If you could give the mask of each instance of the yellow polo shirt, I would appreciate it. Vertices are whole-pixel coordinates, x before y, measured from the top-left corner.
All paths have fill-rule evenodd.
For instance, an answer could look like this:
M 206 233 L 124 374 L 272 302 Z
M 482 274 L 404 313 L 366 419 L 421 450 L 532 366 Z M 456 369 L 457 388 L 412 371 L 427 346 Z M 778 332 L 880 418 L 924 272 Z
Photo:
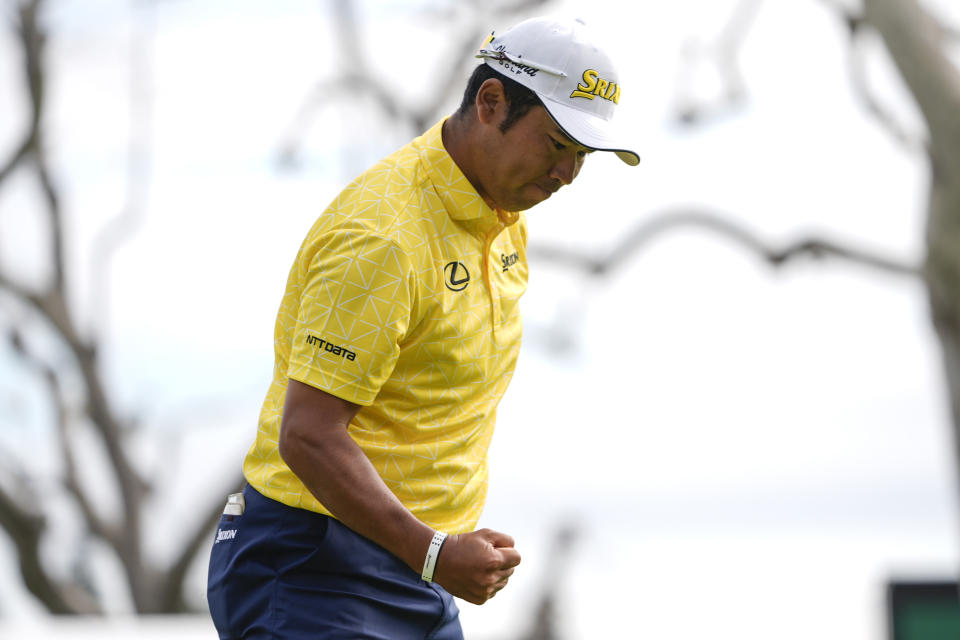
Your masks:
M 348 428 L 389 488 L 419 519 L 434 528 L 454 533 L 474 530 L 482 509 L 488 484 L 487 450 L 494 430 L 496 408 L 511 379 L 520 345 L 521 329 L 518 301 L 527 284 L 526 227 L 523 213 L 495 211 L 486 205 L 443 147 L 440 123 L 361 175 L 334 200 L 310 230 L 291 269 L 275 327 L 275 365 L 273 379 L 262 408 L 257 436 L 244 461 L 244 474 L 251 485 L 266 496 L 291 506 L 330 514 L 290 470 L 278 454 L 278 437 L 288 377 L 363 406 Z

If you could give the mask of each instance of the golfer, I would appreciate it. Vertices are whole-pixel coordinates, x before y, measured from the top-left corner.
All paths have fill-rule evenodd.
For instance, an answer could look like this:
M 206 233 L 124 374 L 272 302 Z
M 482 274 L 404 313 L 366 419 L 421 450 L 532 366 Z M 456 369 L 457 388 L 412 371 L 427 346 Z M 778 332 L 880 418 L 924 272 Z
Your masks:
M 245 491 L 230 496 L 213 544 L 208 576 L 208 602 L 220 638 L 462 639 L 455 596 L 480 605 L 504 588 L 521 558 L 509 534 L 476 527 L 487 494 L 487 452 L 493 433 L 497 406 L 512 376 L 522 336 L 518 302 L 527 285 L 525 212 L 575 180 L 588 153 L 609 150 L 632 166 L 640 161 L 610 126 L 622 91 L 612 62 L 580 22 L 536 18 L 486 40 L 458 111 L 359 176 L 336 197 L 309 231 L 292 266 L 276 320 L 274 373 L 263 406 L 255 439 L 244 461 Z

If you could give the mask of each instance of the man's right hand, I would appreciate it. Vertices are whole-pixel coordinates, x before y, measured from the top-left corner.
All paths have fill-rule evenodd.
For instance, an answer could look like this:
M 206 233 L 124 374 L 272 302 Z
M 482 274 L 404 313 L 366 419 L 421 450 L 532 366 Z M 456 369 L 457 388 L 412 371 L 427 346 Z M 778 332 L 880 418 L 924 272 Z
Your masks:
M 505 586 L 514 569 L 521 561 L 520 555 L 514 547 L 514 540 L 508 535 L 487 529 L 482 529 L 468 533 L 449 536 L 440 552 L 433 579 L 454 596 L 478 605 L 483 604 Z

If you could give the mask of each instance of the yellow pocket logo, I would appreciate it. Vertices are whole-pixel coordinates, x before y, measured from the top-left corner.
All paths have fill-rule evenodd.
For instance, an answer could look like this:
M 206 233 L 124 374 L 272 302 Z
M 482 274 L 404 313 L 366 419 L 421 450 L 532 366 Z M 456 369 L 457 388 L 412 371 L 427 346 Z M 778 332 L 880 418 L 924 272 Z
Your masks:
M 620 94 L 620 87 L 617 83 L 609 81 L 600 77 L 598 72 L 593 69 L 588 69 L 583 72 L 582 81 L 574 91 L 570 95 L 571 98 L 579 97 L 586 98 L 591 100 L 598 97 L 611 101 L 618 105 Z

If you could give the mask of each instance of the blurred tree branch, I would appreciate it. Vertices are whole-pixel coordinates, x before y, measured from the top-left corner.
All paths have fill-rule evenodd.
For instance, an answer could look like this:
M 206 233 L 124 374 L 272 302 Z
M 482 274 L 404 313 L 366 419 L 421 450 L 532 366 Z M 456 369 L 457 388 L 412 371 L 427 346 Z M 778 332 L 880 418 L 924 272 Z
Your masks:
M 895 115 L 871 89 L 866 67 L 869 39 L 874 33 L 863 14 L 852 10 L 837 0 L 821 0 L 827 7 L 833 10 L 846 29 L 849 38 L 848 47 L 848 74 L 854 94 L 867 114 L 871 117 L 898 143 L 911 152 L 925 150 L 927 142 L 920 133 L 911 133 L 905 125 L 899 122 Z
M 762 5 L 763 0 L 738 0 L 726 23 L 712 40 L 708 42 L 691 38 L 684 45 L 677 76 L 674 104 L 674 114 L 681 123 L 690 125 L 715 117 L 726 110 L 738 108 L 746 93 L 746 86 L 740 66 L 739 56 L 744 42 Z M 700 81 L 704 73 L 712 69 L 719 84 L 710 96 L 701 96 Z
M 638 253 L 663 234 L 683 228 L 698 228 L 710 231 L 734 242 L 750 252 L 758 255 L 772 266 L 779 267 L 802 257 L 818 259 L 835 258 L 896 275 L 920 276 L 921 269 L 867 249 L 813 235 L 790 242 L 777 245 L 763 238 L 727 214 L 692 208 L 677 208 L 654 214 L 621 235 L 621 240 L 604 255 L 597 257 L 595 253 L 588 254 L 553 245 L 530 244 L 530 257 L 575 268 L 597 277 L 609 277 L 615 269 L 622 268 L 629 258 Z
M 186 610 L 183 592 L 186 571 L 209 535 L 223 505 L 223 496 L 243 484 L 239 475 L 224 482 L 223 493 L 215 496 L 189 533 L 171 565 L 158 567 L 144 551 L 142 526 L 145 501 L 153 489 L 136 468 L 130 457 L 129 439 L 134 429 L 131 422 L 121 417 L 109 398 L 98 361 L 98 339 L 84 336 L 78 328 L 69 303 L 70 275 L 65 256 L 63 215 L 60 192 L 50 168 L 44 124 L 47 75 L 45 61 L 48 35 L 41 23 L 44 0 L 21 0 L 15 9 L 15 30 L 23 58 L 23 75 L 29 107 L 28 125 L 7 160 L 0 165 L 0 189 L 16 171 L 29 172 L 37 182 L 41 206 L 37 209 L 48 217 L 46 229 L 52 273 L 47 282 L 35 290 L 0 271 L 0 289 L 28 311 L 25 316 L 43 318 L 41 323 L 15 323 L 6 337 L 13 351 L 37 373 L 55 409 L 55 424 L 61 462 L 62 486 L 78 507 L 88 536 L 101 540 L 114 552 L 124 571 L 137 612 L 169 612 Z M 87 613 L 103 611 L 96 594 L 75 580 L 58 576 L 42 562 L 39 549 L 49 519 L 39 510 L 46 501 L 37 500 L 23 482 L 12 480 L 12 488 L 0 482 L 0 523 L 17 550 L 22 577 L 27 589 L 53 613 Z M 107 456 L 121 502 L 120 514 L 110 518 L 96 509 L 97 501 L 81 477 L 82 458 L 73 433 L 84 426 L 92 430 Z M 129 189 L 126 208 L 107 228 L 96 249 L 101 261 L 127 237 L 131 222 L 140 215 L 145 188 L 145 157 L 143 136 L 132 133 L 128 177 L 134 184 Z M 26 330 L 35 331 L 39 328 L 52 336 L 67 356 L 70 367 L 54 366 L 23 337 Z M 78 404 L 65 390 L 64 379 L 76 377 L 81 382 L 82 396 Z M 91 559 L 78 558 L 81 568 Z M 106 278 L 105 267 L 95 275 Z
M 864 0 L 864 19 L 879 32 L 924 118 L 930 137 L 926 156 L 930 167 L 931 182 L 927 213 L 925 274 L 933 324 L 940 340 L 954 426 L 954 441 L 957 458 L 960 462 L 960 116 L 960 71 L 947 55 L 946 48 L 949 31 L 936 22 L 916 0 Z

